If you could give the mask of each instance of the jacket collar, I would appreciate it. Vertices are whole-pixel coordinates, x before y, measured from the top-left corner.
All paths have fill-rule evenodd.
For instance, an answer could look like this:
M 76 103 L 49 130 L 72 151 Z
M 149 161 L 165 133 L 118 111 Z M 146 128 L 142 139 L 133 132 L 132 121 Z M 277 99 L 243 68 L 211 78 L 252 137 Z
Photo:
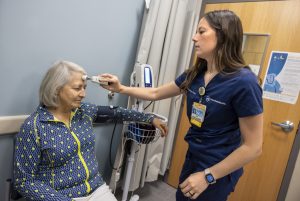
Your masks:
M 49 111 L 46 107 L 47 106 L 41 105 L 39 105 L 37 109 L 37 114 L 38 112 L 40 121 L 46 121 L 44 122 L 51 121 L 56 121 L 52 113 L 50 112 Z M 72 112 L 71 117 L 75 116 L 76 113 L 81 113 L 82 111 L 81 112 L 81 107 L 80 107 L 78 108 L 77 108 L 73 111 Z

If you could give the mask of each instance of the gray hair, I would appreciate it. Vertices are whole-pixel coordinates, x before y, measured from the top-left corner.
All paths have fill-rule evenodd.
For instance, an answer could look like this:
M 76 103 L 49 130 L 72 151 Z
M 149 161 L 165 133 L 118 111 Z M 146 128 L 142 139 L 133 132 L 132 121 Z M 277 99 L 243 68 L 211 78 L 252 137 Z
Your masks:
M 44 105 L 48 107 L 57 107 L 59 104 L 58 93 L 61 88 L 66 84 L 68 83 L 72 72 L 80 72 L 86 75 L 86 71 L 80 66 L 72 62 L 66 61 L 58 61 L 48 70 L 41 83 L 39 91 L 39 96 L 40 104 Z

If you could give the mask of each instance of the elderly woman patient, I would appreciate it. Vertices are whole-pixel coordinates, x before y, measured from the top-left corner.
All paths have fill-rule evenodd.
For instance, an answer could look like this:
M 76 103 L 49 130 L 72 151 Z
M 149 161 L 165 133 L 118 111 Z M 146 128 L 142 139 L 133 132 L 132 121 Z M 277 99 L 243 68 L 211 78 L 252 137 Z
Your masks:
M 85 69 L 74 63 L 66 61 L 59 61 L 49 69 L 41 83 L 39 94 L 40 104 L 34 113 L 31 114 L 25 121 L 16 137 L 14 180 L 16 190 L 24 197 L 28 200 L 44 200 L 55 201 L 80 200 L 115 201 L 116 199 L 103 180 L 98 170 L 98 165 L 95 152 L 95 134 L 93 131 L 93 122 L 107 122 L 138 121 L 151 123 L 162 132 L 162 135 L 166 135 L 167 127 L 158 119 L 152 115 L 126 109 L 120 107 L 104 106 L 99 106 L 92 104 L 81 102 L 85 96 L 86 81 L 81 78 L 86 74 Z

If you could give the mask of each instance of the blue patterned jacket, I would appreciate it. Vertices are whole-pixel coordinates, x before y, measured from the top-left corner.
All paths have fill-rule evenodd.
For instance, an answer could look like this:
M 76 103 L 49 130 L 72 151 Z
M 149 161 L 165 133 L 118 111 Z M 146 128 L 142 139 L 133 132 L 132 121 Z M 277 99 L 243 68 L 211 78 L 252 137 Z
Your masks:
M 69 201 L 73 198 L 87 196 L 104 183 L 104 182 L 98 170 L 98 165 L 95 152 L 95 134 L 93 131 L 93 123 L 132 121 L 152 122 L 154 116 L 126 109 L 120 107 L 98 106 L 92 104 L 82 103 L 81 107 L 72 112 L 69 126 L 62 122 L 57 120 L 53 116 L 45 107 L 39 106 L 36 111 L 27 118 L 16 136 L 14 173 L 14 181 L 16 190 L 28 200 Z

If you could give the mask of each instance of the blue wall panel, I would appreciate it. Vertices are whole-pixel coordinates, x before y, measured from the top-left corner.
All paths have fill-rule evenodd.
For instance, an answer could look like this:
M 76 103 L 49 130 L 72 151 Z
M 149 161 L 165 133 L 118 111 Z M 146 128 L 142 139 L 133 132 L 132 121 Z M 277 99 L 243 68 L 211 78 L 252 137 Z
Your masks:
M 117 74 L 124 83 L 129 83 L 129 76 L 133 68 L 143 12 L 144 1 L 140 0 L 123 1 L 119 0 L 90 0 L 86 1 L 78 0 L 28 0 L 24 1 L 12 0 L 0 0 L 0 96 L 0 116 L 5 116 L 29 114 L 34 111 L 38 104 L 38 90 L 42 77 L 50 66 L 57 60 L 61 59 L 73 61 L 84 67 L 90 75 L 94 75 L 106 72 Z M 97 134 L 97 155 L 104 178 L 109 180 L 111 168 L 108 164 L 109 157 L 109 146 L 113 125 L 100 125 L 94 130 Z M 11 174 L 13 135 L 0 136 L 0 200 L 3 200 L 5 179 Z M 112 101 L 107 98 L 107 92 L 95 85 L 90 84 L 87 88 L 87 94 L 86 101 L 104 105 L 112 104 L 127 107 L 127 97 L 116 95 Z M 113 144 L 113 154 L 114 156 L 120 139 L 120 125 L 116 131 L 117 136 Z

